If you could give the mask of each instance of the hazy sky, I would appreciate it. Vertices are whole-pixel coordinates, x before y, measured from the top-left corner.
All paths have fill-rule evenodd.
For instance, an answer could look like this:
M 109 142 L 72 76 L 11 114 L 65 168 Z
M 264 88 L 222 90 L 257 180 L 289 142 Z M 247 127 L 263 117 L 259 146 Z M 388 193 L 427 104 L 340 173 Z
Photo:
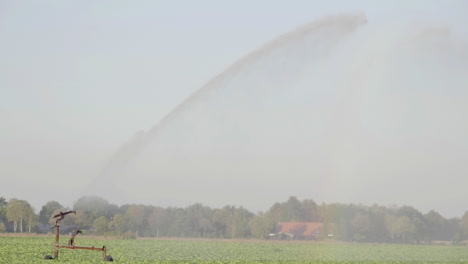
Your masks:
M 37 210 L 48 200 L 57 200 L 70 206 L 99 174 L 116 151 L 139 131 L 147 131 L 156 124 L 178 104 L 234 62 L 272 39 L 299 26 L 331 14 L 347 12 L 364 12 L 370 25 L 401 23 L 405 21 L 433 24 L 451 28 L 458 38 L 467 40 L 468 3 L 464 1 L 351 1 L 273 1 L 21 1 L 0 1 L 0 196 L 29 200 Z M 364 197 L 347 200 L 345 195 L 333 200 L 326 195 L 322 196 L 288 187 L 286 191 L 254 205 L 245 204 L 242 200 L 219 199 L 220 203 L 241 204 L 254 210 L 266 210 L 265 206 L 284 199 L 291 195 L 327 202 L 402 203 L 413 205 L 422 210 L 433 209 L 416 199 L 375 199 Z M 414 192 L 437 191 L 437 195 L 453 197 L 433 206 L 447 216 L 459 216 L 468 208 L 461 203 L 449 205 L 452 200 L 466 200 L 466 194 L 454 194 L 451 185 L 419 189 Z M 213 198 L 181 193 L 176 193 L 177 199 L 170 197 L 157 200 L 205 202 Z M 461 156 L 467 154 L 466 139 L 461 138 L 458 150 Z M 456 186 L 468 185 L 468 178 L 457 174 Z M 372 105 L 363 104 L 363 111 L 373 112 Z M 444 97 L 448 106 L 452 104 L 453 94 Z M 425 173 L 423 158 L 418 173 Z M 340 184 L 352 184 L 349 179 Z M 456 161 L 445 162 L 447 167 Z M 446 167 L 442 166 L 436 170 L 444 171 Z M 271 100 L 279 100 L 281 94 Z M 240 140 L 235 136 L 229 136 L 234 140 Z

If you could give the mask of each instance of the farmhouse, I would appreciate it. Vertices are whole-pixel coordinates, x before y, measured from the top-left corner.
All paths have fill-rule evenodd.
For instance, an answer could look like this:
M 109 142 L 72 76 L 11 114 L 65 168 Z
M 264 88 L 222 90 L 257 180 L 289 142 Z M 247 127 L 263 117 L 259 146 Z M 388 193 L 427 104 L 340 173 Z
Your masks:
M 323 233 L 327 233 L 324 223 L 320 222 L 281 222 L 277 224 L 277 225 L 275 234 L 271 234 L 271 238 L 282 239 L 318 239 Z M 328 237 L 331 236 L 327 234 Z

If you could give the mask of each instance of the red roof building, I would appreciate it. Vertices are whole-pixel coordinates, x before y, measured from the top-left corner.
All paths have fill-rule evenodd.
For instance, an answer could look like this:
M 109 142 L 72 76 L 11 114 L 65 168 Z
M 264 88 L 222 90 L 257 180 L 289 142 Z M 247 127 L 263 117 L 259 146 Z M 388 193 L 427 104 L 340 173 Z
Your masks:
M 324 223 L 318 222 L 281 222 L 283 223 L 278 223 L 276 231 L 276 234 L 280 239 L 283 235 L 291 239 L 316 239 L 320 234 L 323 231 Z

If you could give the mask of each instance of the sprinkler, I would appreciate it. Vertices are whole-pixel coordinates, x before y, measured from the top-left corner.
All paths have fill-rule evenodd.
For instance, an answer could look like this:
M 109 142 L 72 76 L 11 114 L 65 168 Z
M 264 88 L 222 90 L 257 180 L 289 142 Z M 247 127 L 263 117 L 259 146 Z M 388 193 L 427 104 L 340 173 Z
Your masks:
M 60 248 L 66 248 L 75 250 L 76 249 L 86 250 L 101 251 L 103 252 L 103 261 L 113 261 L 112 255 L 106 255 L 106 245 L 101 248 L 97 248 L 93 246 L 91 247 L 80 246 L 76 246 L 74 240 L 76 235 L 83 232 L 77 229 L 72 232 L 68 245 L 60 245 L 59 241 L 60 231 L 60 221 L 64 219 L 65 216 L 71 213 L 76 214 L 76 211 L 70 211 L 66 212 L 60 212 L 52 217 L 57 219 L 55 225 L 51 228 L 55 228 L 56 232 L 54 246 L 54 258 L 50 255 L 46 255 L 43 259 L 58 259 L 59 251 Z

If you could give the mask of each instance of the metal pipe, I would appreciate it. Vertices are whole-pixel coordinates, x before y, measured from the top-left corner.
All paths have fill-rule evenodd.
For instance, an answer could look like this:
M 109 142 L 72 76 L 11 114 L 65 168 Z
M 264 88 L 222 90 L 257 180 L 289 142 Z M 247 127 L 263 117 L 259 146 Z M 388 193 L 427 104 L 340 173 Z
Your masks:
M 99 251 L 105 251 L 105 246 L 101 247 L 103 248 L 95 247 L 94 246 L 92 247 L 76 246 L 59 245 L 59 248 L 76 249 L 92 250 Z
M 54 247 L 54 259 L 58 259 L 59 249 L 60 245 L 59 244 L 59 238 L 60 228 L 60 224 L 58 223 L 56 223 L 56 233 Z
M 54 246 L 54 259 L 58 259 L 59 251 L 60 248 L 75 249 L 91 250 L 96 251 L 103 251 L 103 260 L 107 262 L 107 251 L 106 246 L 101 247 L 103 248 L 99 248 L 92 246 L 93 247 L 76 246 L 74 244 L 74 236 L 80 232 L 80 230 L 76 230 L 77 232 L 76 234 L 72 235 L 72 236 L 69 243 L 71 245 L 60 245 L 59 237 L 60 235 L 60 221 L 64 219 L 65 215 L 72 213 L 76 213 L 76 211 L 69 211 L 65 213 L 61 212 L 53 216 L 53 218 L 57 218 L 56 223 L 54 227 L 51 227 L 56 229 L 55 239 Z M 50 259 L 51 257 L 50 255 L 46 255 L 45 259 Z M 112 261 L 112 257 L 110 256 L 109 255 L 110 261 Z

